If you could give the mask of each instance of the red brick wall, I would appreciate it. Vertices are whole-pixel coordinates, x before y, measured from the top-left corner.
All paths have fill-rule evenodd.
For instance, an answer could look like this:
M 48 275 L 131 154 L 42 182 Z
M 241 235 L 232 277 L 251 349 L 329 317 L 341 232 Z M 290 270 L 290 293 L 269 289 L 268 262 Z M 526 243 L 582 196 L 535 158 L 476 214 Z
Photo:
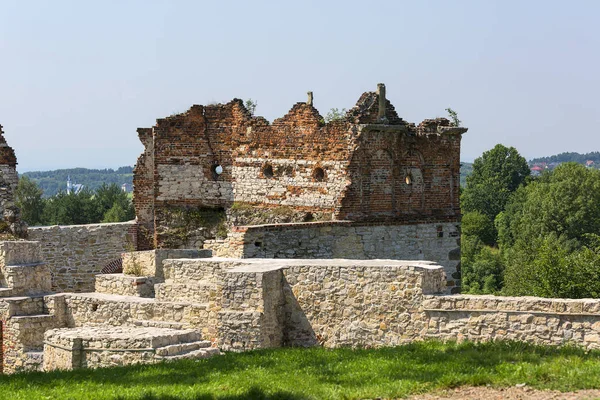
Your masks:
M 460 139 L 465 129 L 453 130 L 446 119 L 427 120 L 417 127 L 400 119 L 393 106 L 387 100 L 385 121 L 378 121 L 378 94 L 368 92 L 363 95 L 344 120 L 327 123 L 313 106 L 306 103 L 296 103 L 288 114 L 270 124 L 263 117 L 252 117 L 239 99 L 223 104 L 205 106 L 195 105 L 188 112 L 158 120 L 154 128 L 137 130 L 145 149 L 136 166 L 134 178 L 134 193 L 136 212 L 140 226 L 150 232 L 166 224 L 165 210 L 174 207 L 193 210 L 204 208 L 229 207 L 235 202 L 251 203 L 261 207 L 288 206 L 295 209 L 333 212 L 336 218 L 362 221 L 391 219 L 401 221 L 437 217 L 441 220 L 459 219 L 458 189 L 459 185 Z M 139 248 L 147 248 L 150 240 L 140 231 Z M 325 178 L 321 181 L 310 174 L 318 168 L 323 168 Z M 273 176 L 265 176 L 262 171 L 268 163 L 273 172 Z M 224 172 L 217 176 L 213 170 L 216 165 L 222 166 Z M 411 184 L 405 182 L 407 176 L 411 176 Z M 154 246 L 161 246 L 154 237 Z

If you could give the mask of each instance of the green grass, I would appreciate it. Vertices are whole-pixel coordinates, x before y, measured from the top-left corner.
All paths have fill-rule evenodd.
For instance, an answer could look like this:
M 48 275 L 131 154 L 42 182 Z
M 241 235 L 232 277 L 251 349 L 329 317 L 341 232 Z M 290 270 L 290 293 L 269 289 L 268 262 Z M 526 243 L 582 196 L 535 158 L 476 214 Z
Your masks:
M 144 366 L 44 373 L 27 373 L 0 377 L 0 399 L 148 399 L 330 399 L 389 398 L 466 385 L 512 386 L 523 382 L 534 388 L 567 391 L 582 389 L 600 388 L 600 352 L 586 352 L 580 349 L 539 347 L 513 342 L 446 344 L 429 341 L 400 347 L 371 350 L 358 350 L 344 349 L 328 350 L 319 348 L 263 350 L 239 354 L 230 354 L 201 361 L 186 361 Z

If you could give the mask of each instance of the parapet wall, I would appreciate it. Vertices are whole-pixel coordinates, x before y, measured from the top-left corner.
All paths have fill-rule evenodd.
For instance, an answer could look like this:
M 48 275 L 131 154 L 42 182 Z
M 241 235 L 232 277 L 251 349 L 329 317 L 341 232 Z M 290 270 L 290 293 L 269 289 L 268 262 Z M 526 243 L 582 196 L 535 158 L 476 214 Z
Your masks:
M 379 223 L 364 224 L 345 221 L 292 224 L 280 224 L 240 227 L 235 227 L 226 240 L 218 240 L 205 243 L 205 247 L 213 250 L 215 256 L 242 258 L 287 258 L 310 259 L 331 259 L 335 258 L 356 259 L 425 260 L 432 261 L 444 267 L 447 280 L 446 292 L 458 292 L 460 288 L 460 264 L 459 226 L 457 222 L 434 223 L 398 224 L 394 225 Z
M 131 251 L 136 242 L 135 235 L 136 224 L 132 222 L 101 224 L 42 227 L 29 228 L 29 239 L 41 242 L 44 261 L 48 266 L 52 274 L 52 290 L 58 292 L 94 292 L 94 278 L 96 274 L 100 274 L 103 267 L 110 262 L 121 257 L 122 252 Z
M 558 345 L 570 343 L 593 349 L 600 348 L 600 299 L 553 299 L 529 297 L 510 297 L 462 295 L 460 296 L 426 296 L 422 307 L 428 316 L 429 325 L 425 336 L 445 340 L 465 340 L 478 341 L 501 340 L 514 340 L 547 345 Z

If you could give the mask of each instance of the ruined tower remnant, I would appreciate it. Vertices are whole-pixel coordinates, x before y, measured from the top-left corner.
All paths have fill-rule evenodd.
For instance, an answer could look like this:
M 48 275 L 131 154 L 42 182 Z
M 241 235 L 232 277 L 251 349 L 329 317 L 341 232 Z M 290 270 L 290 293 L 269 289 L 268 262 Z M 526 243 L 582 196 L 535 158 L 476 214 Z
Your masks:
M 9 147 L 4 137 L 4 132 L 0 124 L 0 214 L 10 230 L 15 236 L 24 237 L 27 235 L 27 225 L 20 220 L 20 211 L 15 205 L 15 193 L 18 182 L 18 175 L 16 170 L 17 160 L 13 149 Z
M 308 92 L 308 101 L 295 104 L 287 115 L 270 123 L 262 117 L 252 116 L 239 98 L 225 104 L 193 105 L 187 112 L 157 120 L 155 127 L 138 129 L 138 134 L 145 148 L 136 165 L 134 175 L 134 201 L 139 225 L 138 248 L 207 247 L 207 240 L 227 236 L 227 249 L 244 246 L 238 257 L 345 257 L 338 244 L 327 247 L 324 239 L 303 254 L 297 254 L 298 249 L 314 241 L 300 239 L 288 244 L 291 249 L 279 251 L 267 242 L 270 235 L 252 241 L 247 237 L 239 239 L 240 226 L 269 225 L 270 231 L 291 229 L 287 222 L 313 230 L 315 222 L 354 229 L 365 252 L 352 256 L 360 258 L 427 258 L 443 263 L 437 253 L 444 253 L 449 275 L 456 271 L 458 224 L 460 220 L 459 191 L 460 143 L 466 128 L 454 127 L 444 118 L 426 120 L 417 126 L 401 119 L 387 97 L 384 84 L 378 84 L 376 92 L 365 92 L 343 119 L 327 123 L 314 106 L 312 92 Z M 386 239 L 386 235 L 368 236 L 380 229 L 390 232 L 401 227 L 403 232 Z M 278 240 L 283 241 L 284 234 L 278 234 Z M 366 243 L 372 239 L 381 243 Z

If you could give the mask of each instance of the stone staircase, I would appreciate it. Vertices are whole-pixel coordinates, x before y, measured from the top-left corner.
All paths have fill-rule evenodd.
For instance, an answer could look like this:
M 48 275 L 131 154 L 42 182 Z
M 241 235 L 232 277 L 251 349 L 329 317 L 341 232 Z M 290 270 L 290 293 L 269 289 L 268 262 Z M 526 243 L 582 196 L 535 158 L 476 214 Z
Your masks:
M 8 306 L 8 317 L 5 322 L 5 331 L 3 336 L 4 346 L 4 359 L 3 372 L 8 373 L 20 371 L 42 371 L 43 359 L 44 331 L 62 326 L 64 322 L 60 314 L 61 306 L 56 304 L 64 300 L 59 296 L 22 296 L 20 297 L 11 297 L 2 299 Z
M 193 329 L 175 329 L 159 327 L 115 326 L 82 326 L 84 327 L 54 329 L 45 333 L 44 360 L 44 370 L 120 366 L 141 363 L 151 363 L 184 359 L 197 359 L 206 358 L 220 354 L 219 349 L 211 347 L 212 342 L 202 340 L 201 333 Z
M 3 342 L 4 352 L 2 370 L 6 373 L 21 371 L 41 370 L 43 359 L 43 343 L 45 331 L 62 325 L 62 319 L 54 313 L 57 299 L 53 296 L 49 296 L 51 291 L 51 273 L 43 261 L 40 242 L 26 241 L 5 241 L 0 243 L 0 297 L 5 310 L 3 314 L 4 319 Z

